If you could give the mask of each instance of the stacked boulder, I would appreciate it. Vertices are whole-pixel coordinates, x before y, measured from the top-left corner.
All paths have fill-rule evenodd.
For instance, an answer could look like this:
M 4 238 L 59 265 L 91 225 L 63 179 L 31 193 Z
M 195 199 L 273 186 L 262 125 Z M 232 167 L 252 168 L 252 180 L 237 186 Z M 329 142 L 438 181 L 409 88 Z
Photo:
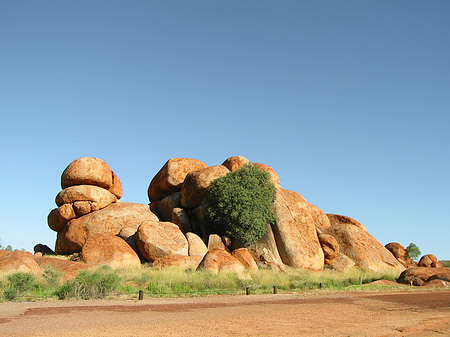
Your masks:
M 385 245 L 385 246 L 392 254 L 403 266 L 407 268 L 413 266 L 414 266 L 414 262 L 408 255 L 406 248 L 400 244 L 395 242 L 392 242 Z

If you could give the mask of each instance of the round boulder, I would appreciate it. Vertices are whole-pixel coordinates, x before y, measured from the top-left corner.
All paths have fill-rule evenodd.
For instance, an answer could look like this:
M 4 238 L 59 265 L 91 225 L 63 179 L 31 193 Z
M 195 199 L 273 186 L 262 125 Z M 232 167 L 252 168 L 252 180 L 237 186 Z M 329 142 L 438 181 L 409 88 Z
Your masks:
M 224 161 L 221 165 L 225 166 L 228 170 L 233 171 L 240 169 L 243 166 L 251 162 L 246 158 L 242 156 L 232 156 Z
M 55 201 L 58 206 L 62 206 L 63 204 L 72 203 L 79 201 L 87 201 L 95 205 L 95 210 L 101 209 L 117 201 L 117 197 L 106 189 L 97 186 L 89 185 L 79 185 L 66 188 L 59 192 L 57 196 Z
M 422 256 L 418 264 L 419 267 L 424 267 L 439 268 L 443 267 L 443 266 L 434 255 L 430 254 L 429 254 Z
M 268 172 L 270 175 L 270 181 L 275 185 L 280 185 L 280 178 L 277 172 L 271 167 L 265 164 L 259 163 L 254 163 L 255 166 L 260 170 Z

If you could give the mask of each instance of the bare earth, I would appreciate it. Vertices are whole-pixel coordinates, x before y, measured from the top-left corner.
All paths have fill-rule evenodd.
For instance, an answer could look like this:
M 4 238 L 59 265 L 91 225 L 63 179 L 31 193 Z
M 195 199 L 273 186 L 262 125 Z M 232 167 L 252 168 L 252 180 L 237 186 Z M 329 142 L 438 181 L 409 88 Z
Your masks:
M 450 291 L 428 291 L 424 292 L 362 293 L 341 293 L 330 295 L 309 295 L 299 294 L 215 296 L 196 298 L 149 298 L 142 301 L 129 300 L 57 301 L 0 304 L 0 336 L 140 336 L 347 336 L 450 336 Z

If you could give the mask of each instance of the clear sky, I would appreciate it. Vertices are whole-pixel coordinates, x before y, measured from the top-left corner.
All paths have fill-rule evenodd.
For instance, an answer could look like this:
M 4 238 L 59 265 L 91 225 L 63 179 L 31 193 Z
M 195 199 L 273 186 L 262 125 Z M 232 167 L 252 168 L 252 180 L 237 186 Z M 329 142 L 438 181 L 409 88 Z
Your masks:
M 72 160 L 86 155 L 106 160 L 122 180 L 124 191 L 123 201 L 148 203 L 147 188 L 152 178 L 170 157 L 189 157 L 202 160 L 210 165 L 221 164 L 228 156 L 239 155 L 271 166 L 279 173 L 283 187 L 296 191 L 326 212 L 346 215 L 361 221 L 380 242 L 416 243 L 423 253 L 433 253 L 440 259 L 450 259 L 450 222 L 447 213 L 450 209 L 450 1 L 263 1 L 24 1 L 2 0 L 0 4 L 0 138 L 1 154 L 0 177 L 0 236 L 3 245 L 30 250 L 39 242 L 54 247 L 56 235 L 47 225 L 46 216 L 55 207 L 54 198 L 60 190 L 60 174 Z

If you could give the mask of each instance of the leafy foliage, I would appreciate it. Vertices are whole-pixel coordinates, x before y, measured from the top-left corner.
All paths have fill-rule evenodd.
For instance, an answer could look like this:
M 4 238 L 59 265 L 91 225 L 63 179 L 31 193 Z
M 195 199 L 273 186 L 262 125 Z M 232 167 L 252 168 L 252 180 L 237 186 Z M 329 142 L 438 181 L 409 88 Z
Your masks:
M 418 246 L 413 243 L 411 243 L 407 246 L 409 247 L 406 247 L 407 255 L 409 257 L 415 261 L 420 257 L 421 253 L 421 252 Z
M 219 234 L 224 235 L 229 235 L 232 239 L 237 240 L 244 245 L 250 245 L 266 234 L 266 224 L 274 221 L 274 215 L 273 206 L 276 195 L 276 191 L 274 186 L 270 181 L 270 176 L 268 172 L 260 170 L 252 164 L 247 164 L 241 168 L 215 180 L 210 187 L 209 194 L 203 204 L 207 221 L 211 224 L 212 228 Z

